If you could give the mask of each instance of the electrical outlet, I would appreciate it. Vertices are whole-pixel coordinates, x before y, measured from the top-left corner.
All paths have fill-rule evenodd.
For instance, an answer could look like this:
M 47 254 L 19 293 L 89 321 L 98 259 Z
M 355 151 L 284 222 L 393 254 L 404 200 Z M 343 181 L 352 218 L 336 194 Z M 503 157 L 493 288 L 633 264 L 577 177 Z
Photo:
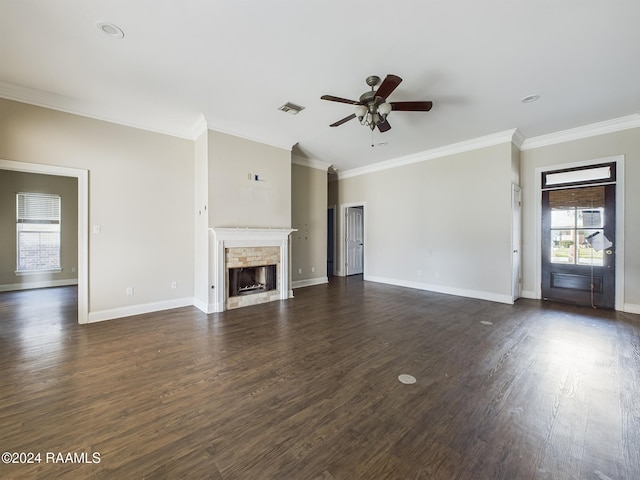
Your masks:
M 298 270 L 298 274 L 302 274 L 302 268 L 299 268 Z
M 315 267 L 312 266 L 311 268 L 311 272 L 314 273 L 315 273 Z
M 129 296 L 133 295 L 134 293 L 134 288 L 132 287 L 127 287 L 126 290 L 126 295 Z
M 172 281 L 171 283 L 171 287 L 172 289 L 176 289 L 177 287 L 177 283 L 176 281 Z

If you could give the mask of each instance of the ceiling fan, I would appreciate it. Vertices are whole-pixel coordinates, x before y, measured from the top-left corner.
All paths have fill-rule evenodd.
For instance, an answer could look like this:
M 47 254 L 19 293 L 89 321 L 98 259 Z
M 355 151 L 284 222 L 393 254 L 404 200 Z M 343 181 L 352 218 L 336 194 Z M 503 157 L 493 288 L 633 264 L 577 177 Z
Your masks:
M 387 120 L 388 114 L 392 111 L 429 111 L 433 105 L 431 101 L 386 102 L 387 98 L 398 86 L 402 82 L 402 78 L 392 74 L 388 74 L 380 85 L 377 90 L 373 90 L 380 82 L 380 77 L 376 76 L 370 76 L 366 78 L 367 85 L 371 87 L 371 90 L 366 92 L 361 95 L 358 101 L 343 98 L 330 95 L 323 95 L 320 99 L 354 105 L 356 112 L 330 125 L 332 127 L 336 127 L 352 119 L 357 117 L 361 124 L 370 127 L 372 131 L 377 127 L 380 132 L 385 132 L 391 129 L 391 127 Z

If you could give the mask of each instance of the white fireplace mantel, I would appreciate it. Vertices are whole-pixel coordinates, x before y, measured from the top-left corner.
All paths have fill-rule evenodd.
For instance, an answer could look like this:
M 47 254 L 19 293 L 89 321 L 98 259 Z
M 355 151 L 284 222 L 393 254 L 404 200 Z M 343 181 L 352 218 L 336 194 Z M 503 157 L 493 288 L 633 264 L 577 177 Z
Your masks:
M 225 310 L 227 283 L 225 259 L 225 249 L 237 247 L 258 247 L 275 246 L 280 247 L 280 268 L 277 274 L 278 287 L 280 294 L 279 298 L 283 300 L 293 297 L 293 291 L 290 287 L 289 256 L 289 235 L 296 230 L 289 228 L 241 228 L 217 227 L 209 229 L 210 235 L 210 277 L 213 281 L 210 292 L 210 311 L 221 312 Z

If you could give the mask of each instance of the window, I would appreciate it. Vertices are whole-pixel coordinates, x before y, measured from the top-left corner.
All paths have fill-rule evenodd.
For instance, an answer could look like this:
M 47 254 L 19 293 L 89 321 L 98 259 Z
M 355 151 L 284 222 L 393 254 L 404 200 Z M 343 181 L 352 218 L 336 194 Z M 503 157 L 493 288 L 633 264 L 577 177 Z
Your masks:
M 592 247 L 592 238 L 596 235 L 603 235 L 604 221 L 604 186 L 549 191 L 549 201 L 551 209 L 551 223 L 550 227 L 551 243 L 551 262 L 556 263 L 603 266 L 603 252 Z
M 61 204 L 60 195 L 33 193 L 17 193 L 17 273 L 23 273 L 49 271 L 61 270 L 60 255 L 60 236 Z

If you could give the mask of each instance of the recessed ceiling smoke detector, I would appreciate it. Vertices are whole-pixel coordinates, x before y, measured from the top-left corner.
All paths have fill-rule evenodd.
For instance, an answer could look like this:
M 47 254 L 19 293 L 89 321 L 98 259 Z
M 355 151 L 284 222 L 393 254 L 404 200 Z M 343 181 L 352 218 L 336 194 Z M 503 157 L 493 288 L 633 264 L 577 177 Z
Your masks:
M 540 99 L 540 95 L 538 94 L 534 94 L 526 96 L 520 101 L 523 103 L 532 103 Z
M 288 113 L 292 115 L 297 115 L 300 111 L 304 110 L 305 107 L 294 104 L 290 102 L 288 102 L 280 107 L 279 106 L 279 110 Z
M 98 22 L 97 27 L 105 34 L 113 38 L 123 39 L 124 33 L 122 29 L 116 25 L 111 23 L 105 22 Z

